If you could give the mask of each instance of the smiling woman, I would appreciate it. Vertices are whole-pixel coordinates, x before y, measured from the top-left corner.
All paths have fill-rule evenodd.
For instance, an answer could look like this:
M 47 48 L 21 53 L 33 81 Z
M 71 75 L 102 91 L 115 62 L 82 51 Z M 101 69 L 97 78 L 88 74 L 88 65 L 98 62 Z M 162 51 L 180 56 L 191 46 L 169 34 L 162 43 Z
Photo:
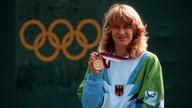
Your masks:
M 121 56 L 125 56 L 127 55 L 123 55 L 126 53 L 127 49 L 127 47 L 131 42 L 133 38 L 133 31 L 128 24 L 122 22 L 122 23 L 116 25 L 111 28 L 112 39 L 114 40 L 114 45 L 115 49 L 118 49 L 115 51 L 116 55 Z M 124 50 L 125 52 L 123 52 Z
M 84 108 L 133 108 L 131 107 L 143 108 L 164 107 L 164 88 L 162 75 L 162 71 L 160 63 L 156 55 L 151 52 L 147 51 L 147 44 L 146 27 L 142 22 L 140 17 L 134 8 L 126 4 L 114 4 L 105 15 L 101 41 L 98 48 L 98 52 L 91 52 L 88 63 L 89 67 L 88 68 L 84 79 L 80 85 L 78 89 L 78 94 Z M 102 69 L 98 70 L 94 67 L 95 62 L 99 60 L 102 61 L 103 66 Z
M 123 47 L 127 50 L 121 50 L 123 51 L 127 51 L 132 58 L 138 58 L 146 48 L 147 44 L 146 42 L 147 38 L 146 34 L 146 27 L 142 22 L 140 17 L 136 11 L 131 7 L 129 6 L 116 4 L 112 6 L 106 15 L 104 21 L 105 19 L 105 22 L 103 26 L 103 37 L 100 43 L 99 50 L 100 51 L 109 53 L 118 45 L 114 45 L 113 41 L 116 41 L 115 37 L 119 38 L 122 42 L 122 39 L 127 38 L 127 45 Z M 114 52 L 117 53 L 121 53 L 118 51 Z M 114 38 L 115 40 L 111 39 Z

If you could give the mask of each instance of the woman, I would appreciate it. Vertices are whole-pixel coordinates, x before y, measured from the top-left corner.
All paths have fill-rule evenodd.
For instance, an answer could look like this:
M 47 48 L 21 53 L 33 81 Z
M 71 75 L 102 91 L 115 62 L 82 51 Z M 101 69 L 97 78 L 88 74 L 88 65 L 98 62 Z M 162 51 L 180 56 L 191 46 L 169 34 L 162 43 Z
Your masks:
M 84 79 L 80 85 L 78 89 L 78 95 L 82 102 L 83 108 L 143 108 L 164 107 L 164 88 L 163 84 L 162 71 L 160 63 L 156 55 L 148 51 L 147 50 L 147 44 L 146 27 L 143 23 L 140 17 L 134 8 L 126 4 L 114 4 L 105 15 L 103 28 L 102 33 L 102 39 L 100 43 L 98 48 L 98 52 L 92 52 L 89 59 L 88 63 L 89 67 L 88 68 Z M 99 60 L 102 61 L 102 68 L 99 68 L 100 64 Z M 95 67 L 95 62 L 97 64 Z

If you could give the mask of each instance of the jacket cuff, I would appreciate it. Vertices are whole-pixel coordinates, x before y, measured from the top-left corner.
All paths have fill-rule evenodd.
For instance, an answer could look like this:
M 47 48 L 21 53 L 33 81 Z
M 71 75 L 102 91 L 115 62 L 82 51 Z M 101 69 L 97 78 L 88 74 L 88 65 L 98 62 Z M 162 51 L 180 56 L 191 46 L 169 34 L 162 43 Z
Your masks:
M 98 72 L 100 73 L 92 73 L 91 78 L 91 79 L 95 81 L 102 80 L 102 78 L 103 72 Z

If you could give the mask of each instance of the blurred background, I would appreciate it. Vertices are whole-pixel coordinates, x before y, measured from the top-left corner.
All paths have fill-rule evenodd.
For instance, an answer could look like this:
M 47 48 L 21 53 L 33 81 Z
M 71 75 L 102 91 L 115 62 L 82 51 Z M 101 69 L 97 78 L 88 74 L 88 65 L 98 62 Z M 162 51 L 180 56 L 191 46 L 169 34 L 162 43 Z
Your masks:
M 192 41 L 191 24 L 191 6 L 188 0 L 174 0 L 176 1 L 168 0 L 1 0 L 1 40 L 1 59 L 0 82 L 0 108 L 81 108 L 81 104 L 76 93 L 78 87 L 84 77 L 85 72 L 87 68 L 87 62 L 89 53 L 96 50 L 100 36 L 104 14 L 113 3 L 127 3 L 133 6 L 138 12 L 147 26 L 148 35 L 150 36 L 148 50 L 154 53 L 158 56 L 162 66 L 165 88 L 165 108 L 185 108 L 192 105 L 191 100 L 191 81 L 192 83 L 191 74 L 191 45 Z

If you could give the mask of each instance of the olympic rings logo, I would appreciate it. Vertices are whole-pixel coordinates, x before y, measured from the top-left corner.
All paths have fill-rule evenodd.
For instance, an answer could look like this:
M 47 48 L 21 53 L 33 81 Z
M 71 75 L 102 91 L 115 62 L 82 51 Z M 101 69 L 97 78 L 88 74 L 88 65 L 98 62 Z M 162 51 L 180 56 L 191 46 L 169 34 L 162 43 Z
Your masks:
M 86 19 L 82 20 L 77 26 L 75 31 L 73 27 L 70 23 L 70 22 L 65 19 L 58 19 L 52 22 L 49 27 L 47 32 L 45 27 L 40 21 L 32 19 L 26 22 L 22 25 L 20 32 L 20 40 L 22 44 L 25 48 L 29 50 L 33 50 L 36 56 L 41 60 L 45 62 L 49 62 L 54 60 L 57 57 L 61 50 L 66 57 L 71 60 L 78 60 L 84 57 L 84 56 L 87 52 L 87 50 L 92 48 L 96 46 L 99 43 L 101 34 L 101 28 L 100 26 L 95 20 L 91 19 Z M 41 31 L 42 32 L 38 34 L 35 39 L 33 45 L 29 44 L 25 39 L 25 29 L 31 25 L 35 25 L 39 27 Z M 91 43 L 88 43 L 88 41 L 84 34 L 81 32 L 81 28 L 86 24 L 90 24 L 92 25 L 96 28 L 97 34 L 95 41 Z M 67 32 L 63 38 L 61 44 L 58 37 L 54 32 L 53 34 L 54 27 L 58 25 L 58 24 L 62 24 L 68 27 L 69 31 L 70 32 Z M 40 53 L 39 49 L 43 46 L 47 39 L 52 47 L 55 48 L 55 52 L 52 55 L 48 56 L 44 56 L 44 55 Z M 78 44 L 83 48 L 81 52 L 79 54 L 75 55 L 70 54 L 67 49 L 72 43 L 74 39 L 76 39 Z

